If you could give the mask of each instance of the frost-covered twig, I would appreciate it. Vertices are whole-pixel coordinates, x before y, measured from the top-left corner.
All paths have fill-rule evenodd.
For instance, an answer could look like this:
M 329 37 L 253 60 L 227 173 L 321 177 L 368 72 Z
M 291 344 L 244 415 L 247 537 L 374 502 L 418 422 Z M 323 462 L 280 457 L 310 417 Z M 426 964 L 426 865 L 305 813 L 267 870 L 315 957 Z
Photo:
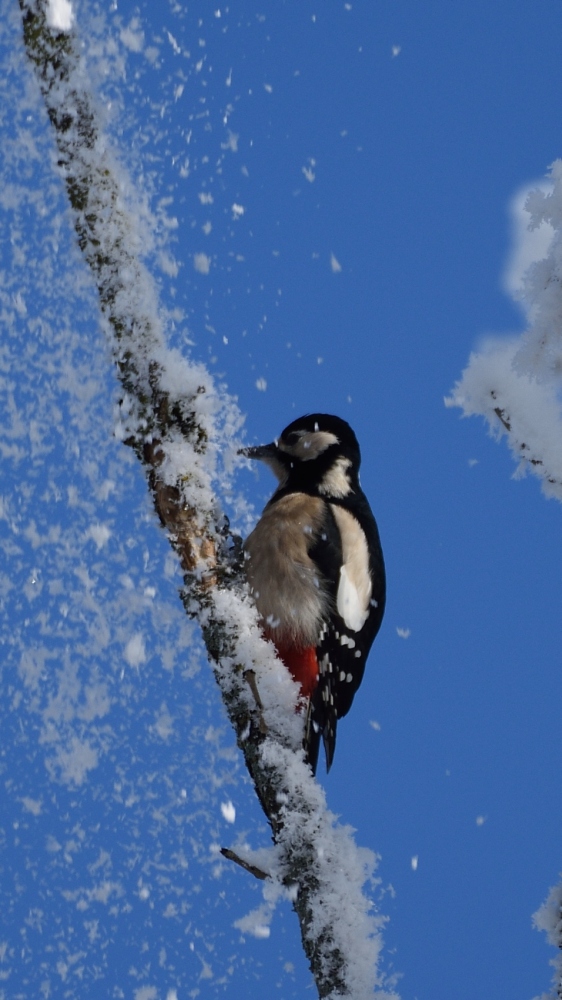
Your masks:
M 366 999 L 381 984 L 377 970 L 381 920 L 371 915 L 372 904 L 361 889 L 371 877 L 375 860 L 371 852 L 357 850 L 350 830 L 338 825 L 302 756 L 302 719 L 295 711 L 298 689 L 260 633 L 257 612 L 245 591 L 239 540 L 232 537 L 213 493 L 213 476 L 221 447 L 240 427 L 239 411 L 219 394 L 207 371 L 166 348 L 159 323 L 154 283 L 139 258 L 139 241 L 101 129 L 74 33 L 56 21 L 57 9 L 45 0 L 20 0 L 26 51 L 34 66 L 56 138 L 59 166 L 66 185 L 79 245 L 92 271 L 123 393 L 118 431 L 126 444 L 132 447 L 146 470 L 156 508 L 185 573 L 184 604 L 189 614 L 198 616 L 227 710 L 260 801 L 270 823 L 276 847 L 271 878 L 289 891 L 301 924 L 302 941 L 321 997 Z
M 562 407 L 556 382 L 540 380 L 532 375 L 518 371 L 517 361 L 520 345 L 517 339 L 490 341 L 481 352 L 472 354 L 468 366 L 450 396 L 445 401 L 446 405 L 462 407 L 464 416 L 481 415 L 485 417 L 493 434 L 499 438 L 505 435 L 518 465 L 516 475 L 523 475 L 530 470 L 541 479 L 544 494 L 562 500 Z
M 220 854 L 228 860 L 231 860 L 258 879 L 261 880 L 265 880 L 270 877 L 269 873 L 264 871 L 257 866 L 248 862 L 242 858 L 231 849 L 227 848 L 221 848 Z
M 535 926 L 546 933 L 550 944 L 562 951 L 562 884 L 560 883 L 551 889 L 547 898 L 533 918 Z M 558 1000 L 562 1000 L 562 954 L 552 962 L 556 970 L 553 979 L 553 994 Z
M 483 415 L 495 437 L 506 437 L 517 464 L 516 476 L 531 471 L 541 479 L 543 493 L 562 502 L 562 161 L 558 160 L 551 166 L 549 183 L 528 192 L 524 205 L 530 230 L 538 229 L 545 223 L 549 246 L 543 245 L 514 287 L 510 289 L 521 303 L 527 315 L 528 327 L 520 337 L 489 339 L 478 352 L 471 354 L 468 365 L 444 404 L 461 407 L 464 416 Z M 535 926 L 546 931 L 550 942 L 562 950 L 562 883 L 558 883 L 534 917 Z M 562 956 L 555 961 L 554 996 L 562 1000 Z
M 551 242 L 541 250 L 546 255 L 529 265 L 514 293 L 527 315 L 528 327 L 519 338 L 490 339 L 480 351 L 473 353 L 466 368 L 446 404 L 460 407 L 466 416 L 477 414 L 484 416 L 494 434 L 506 437 L 517 462 L 519 476 L 529 470 L 541 479 L 543 492 L 562 500 L 562 162 L 558 160 L 552 165 L 547 189 L 543 186 L 529 192 L 525 205 L 529 229 L 539 229 L 544 223 Z

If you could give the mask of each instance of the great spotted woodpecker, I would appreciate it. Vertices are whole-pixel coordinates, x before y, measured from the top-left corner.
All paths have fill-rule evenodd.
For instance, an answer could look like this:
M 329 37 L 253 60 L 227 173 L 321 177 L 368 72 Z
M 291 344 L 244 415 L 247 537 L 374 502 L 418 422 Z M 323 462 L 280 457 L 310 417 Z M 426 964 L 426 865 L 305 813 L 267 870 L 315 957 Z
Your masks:
M 273 641 L 279 655 L 301 687 L 301 693 L 308 703 L 304 742 L 305 754 L 315 774 L 321 737 L 324 743 L 327 771 L 331 766 L 335 750 L 337 721 L 347 714 L 363 677 L 367 656 L 382 621 L 385 603 L 385 571 L 377 524 L 359 482 L 360 451 L 356 436 L 347 422 L 335 416 L 317 413 L 294 420 L 272 444 L 244 449 L 243 455 L 266 462 L 278 479 L 278 486 L 245 544 L 246 573 L 267 638 Z

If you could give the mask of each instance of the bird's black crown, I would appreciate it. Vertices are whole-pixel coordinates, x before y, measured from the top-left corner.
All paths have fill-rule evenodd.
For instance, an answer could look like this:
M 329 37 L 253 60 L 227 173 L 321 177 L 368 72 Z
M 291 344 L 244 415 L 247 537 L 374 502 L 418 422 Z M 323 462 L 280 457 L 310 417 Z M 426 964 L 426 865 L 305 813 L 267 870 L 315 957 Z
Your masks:
M 359 444 L 352 428 L 346 421 L 335 415 L 319 413 L 305 415 L 295 420 L 286 427 L 282 432 L 279 439 L 279 444 L 293 444 L 299 433 L 307 432 L 312 434 L 322 432 L 334 435 L 337 439 L 337 451 L 351 459 L 356 469 L 359 465 L 361 458 Z

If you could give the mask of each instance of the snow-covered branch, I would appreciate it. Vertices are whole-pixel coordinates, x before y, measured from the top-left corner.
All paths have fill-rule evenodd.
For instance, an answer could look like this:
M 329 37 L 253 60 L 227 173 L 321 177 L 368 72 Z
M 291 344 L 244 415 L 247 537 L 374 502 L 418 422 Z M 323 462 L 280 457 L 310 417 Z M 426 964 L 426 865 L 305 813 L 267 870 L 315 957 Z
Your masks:
M 549 943 L 562 950 L 562 885 L 560 883 L 551 889 L 547 898 L 540 908 L 534 915 L 534 922 L 536 929 L 546 932 Z M 555 974 L 553 978 L 553 993 L 558 999 L 562 998 L 562 955 L 559 954 L 558 958 L 552 962 L 555 968 Z
M 146 471 L 157 512 L 182 565 L 185 583 L 183 599 L 188 614 L 198 617 L 226 707 L 258 795 L 273 832 L 274 846 L 267 856 L 267 884 L 290 896 L 300 921 L 303 944 L 321 997 L 350 997 L 362 1000 L 375 994 L 382 982 L 376 966 L 381 945 L 380 923 L 362 886 L 371 878 L 376 861 L 371 852 L 357 850 L 350 829 L 338 825 L 327 807 L 325 797 L 302 758 L 302 717 L 295 711 L 298 689 L 260 633 L 256 610 L 245 591 L 239 540 L 232 536 L 214 493 L 221 453 L 231 445 L 243 422 L 234 403 L 219 392 L 207 370 L 166 348 L 153 279 L 140 260 L 141 242 L 119 178 L 124 176 L 107 147 L 72 27 L 72 10 L 66 0 L 20 0 L 26 50 L 33 64 L 55 134 L 60 170 L 65 182 L 78 241 L 98 289 L 104 323 L 123 392 L 116 432 L 135 452 Z
M 481 351 L 472 354 L 468 365 L 445 405 L 461 407 L 465 416 L 478 414 L 484 416 L 494 434 L 506 437 L 517 462 L 519 476 L 529 470 L 541 479 L 544 494 L 562 500 L 562 161 L 558 160 L 551 166 L 548 189 L 536 188 L 526 197 L 525 210 L 530 231 L 544 227 L 550 239 L 541 259 L 534 259 L 526 269 L 515 293 L 527 316 L 528 328 L 519 338 L 489 340 Z
M 485 417 L 493 434 L 498 438 L 506 435 L 511 450 L 518 464 L 516 476 L 524 475 L 529 470 L 541 478 L 543 493 L 562 500 L 562 408 L 555 380 L 542 380 L 528 373 L 520 372 L 518 362 L 521 343 L 516 339 L 491 341 L 478 353 L 473 353 L 460 381 L 456 385 L 451 396 L 445 400 L 446 406 L 461 406 L 464 416 L 481 415 Z
M 518 337 L 489 339 L 479 351 L 471 354 L 468 365 L 444 404 L 461 407 L 464 416 L 480 415 L 485 417 L 493 434 L 498 438 L 505 436 L 517 463 L 516 477 L 531 471 L 541 479 L 543 493 L 562 502 L 562 160 L 558 160 L 551 166 L 548 181 L 518 197 L 519 244 L 506 285 L 523 308 L 528 324 L 524 333 Z M 535 927 L 546 932 L 550 943 L 562 950 L 562 882 L 550 891 L 548 898 L 534 916 Z M 562 999 L 562 956 L 552 962 L 556 970 L 553 982 L 553 996 Z

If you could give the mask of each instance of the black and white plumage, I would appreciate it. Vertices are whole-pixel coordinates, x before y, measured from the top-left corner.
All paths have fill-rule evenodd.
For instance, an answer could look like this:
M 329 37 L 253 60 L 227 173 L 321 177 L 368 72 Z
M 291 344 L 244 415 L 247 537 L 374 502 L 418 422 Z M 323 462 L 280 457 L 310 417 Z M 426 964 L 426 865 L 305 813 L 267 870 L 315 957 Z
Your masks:
M 245 456 L 266 462 L 278 478 L 278 486 L 245 545 L 246 571 L 267 638 L 271 639 L 309 702 L 303 746 L 314 773 L 316 769 L 321 738 L 324 744 L 328 771 L 335 752 L 337 721 L 347 714 L 363 677 L 368 653 L 381 624 L 385 603 L 385 567 L 376 522 L 359 482 L 360 450 L 355 434 L 347 422 L 333 415 L 311 414 L 293 421 L 272 444 L 244 449 Z

